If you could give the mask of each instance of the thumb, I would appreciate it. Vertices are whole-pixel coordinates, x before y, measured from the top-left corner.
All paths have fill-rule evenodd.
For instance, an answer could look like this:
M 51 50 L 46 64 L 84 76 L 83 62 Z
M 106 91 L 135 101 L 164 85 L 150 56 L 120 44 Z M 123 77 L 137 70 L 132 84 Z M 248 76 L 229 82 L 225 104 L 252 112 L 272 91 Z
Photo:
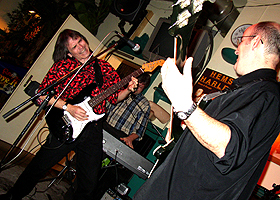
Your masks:
M 186 60 L 183 71 L 183 75 L 188 75 L 186 74 L 191 73 L 193 58 L 194 57 L 190 57 Z

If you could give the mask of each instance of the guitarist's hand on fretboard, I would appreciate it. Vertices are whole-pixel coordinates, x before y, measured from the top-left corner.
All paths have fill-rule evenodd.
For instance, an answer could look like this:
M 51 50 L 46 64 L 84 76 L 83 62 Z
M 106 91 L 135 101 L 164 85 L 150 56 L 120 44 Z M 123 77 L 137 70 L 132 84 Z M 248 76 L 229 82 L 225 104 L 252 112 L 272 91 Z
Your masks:
M 131 79 L 131 80 L 128 84 L 127 88 L 123 90 L 120 91 L 118 95 L 118 98 L 116 103 L 117 103 L 124 100 L 125 99 L 126 99 L 131 92 L 135 92 L 137 90 L 138 84 L 138 79 L 132 76 Z
M 136 88 L 137 90 L 138 84 L 138 79 L 132 76 L 131 79 L 131 80 L 128 85 L 127 89 L 132 92 L 135 92 Z
M 193 103 L 192 96 L 193 89 L 192 80 L 192 75 L 191 70 L 193 58 L 189 57 L 191 58 L 188 58 L 184 66 L 183 74 L 180 73 L 176 65 L 175 64 L 173 59 L 169 58 L 167 59 L 161 69 L 162 81 L 162 86 L 164 90 L 171 102 L 176 111 L 186 111 L 191 107 Z

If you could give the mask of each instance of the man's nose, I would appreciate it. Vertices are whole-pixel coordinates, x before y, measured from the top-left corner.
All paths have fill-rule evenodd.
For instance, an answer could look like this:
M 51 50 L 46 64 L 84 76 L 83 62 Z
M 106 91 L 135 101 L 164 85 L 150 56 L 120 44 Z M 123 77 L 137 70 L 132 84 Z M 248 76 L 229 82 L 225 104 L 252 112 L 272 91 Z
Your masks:
M 78 48 L 83 48 L 83 45 L 79 43 L 78 42 L 78 46 L 77 44 Z

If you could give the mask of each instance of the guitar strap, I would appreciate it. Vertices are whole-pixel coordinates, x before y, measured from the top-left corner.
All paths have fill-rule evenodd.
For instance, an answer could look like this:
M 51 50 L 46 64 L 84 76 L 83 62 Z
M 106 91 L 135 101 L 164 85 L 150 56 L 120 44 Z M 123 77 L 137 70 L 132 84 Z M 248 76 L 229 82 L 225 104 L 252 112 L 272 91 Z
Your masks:
M 101 89 L 103 84 L 103 76 L 101 70 L 101 68 L 98 62 L 98 59 L 95 59 L 95 61 L 93 65 L 95 73 L 95 81 L 97 85 L 98 88 Z
M 206 95 L 201 98 L 201 101 L 198 103 L 200 108 L 204 110 L 209 104 L 209 103 L 217 97 L 221 96 L 222 95 L 229 93 L 247 85 L 251 83 L 254 83 L 264 81 L 269 81 L 273 82 L 278 83 L 276 80 L 272 79 L 269 79 L 262 78 L 254 80 L 242 85 L 237 85 L 231 86 L 221 91 L 214 92 Z

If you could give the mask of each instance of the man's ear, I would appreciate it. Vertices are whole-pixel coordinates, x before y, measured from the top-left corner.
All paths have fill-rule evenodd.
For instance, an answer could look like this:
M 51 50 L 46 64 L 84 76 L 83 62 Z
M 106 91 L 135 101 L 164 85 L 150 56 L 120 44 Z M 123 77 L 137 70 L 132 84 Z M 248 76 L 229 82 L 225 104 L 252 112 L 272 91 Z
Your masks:
M 253 39 L 253 49 L 257 47 L 260 42 L 261 44 L 261 37 L 262 36 L 258 35 L 254 38 Z

